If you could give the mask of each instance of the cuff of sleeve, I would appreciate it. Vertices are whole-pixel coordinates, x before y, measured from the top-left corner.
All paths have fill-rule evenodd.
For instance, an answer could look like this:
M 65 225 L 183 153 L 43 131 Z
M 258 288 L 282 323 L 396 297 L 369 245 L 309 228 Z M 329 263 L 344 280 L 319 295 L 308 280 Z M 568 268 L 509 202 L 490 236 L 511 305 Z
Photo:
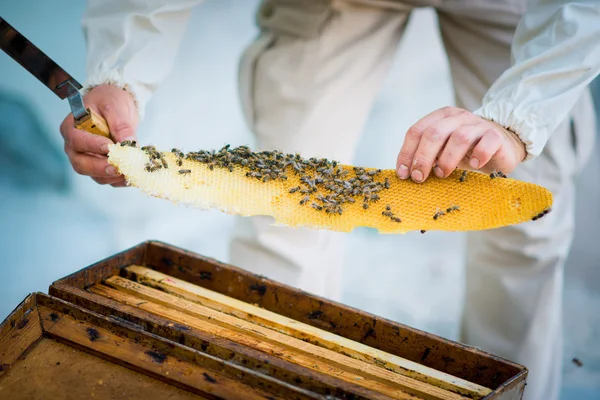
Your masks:
M 137 110 L 140 121 L 143 120 L 145 112 L 145 107 L 149 99 L 150 95 L 147 90 L 134 83 L 126 81 L 121 74 L 115 71 L 108 71 L 89 76 L 83 85 L 82 96 L 97 86 L 104 84 L 108 84 L 116 86 L 128 92 L 132 97 Z
M 537 123 L 537 116 L 533 113 L 524 118 L 510 103 L 489 103 L 473 112 L 474 114 L 482 118 L 494 122 L 517 135 L 521 141 L 525 144 L 527 153 L 526 157 L 524 161 L 530 160 L 540 155 L 548 139 L 547 129 Z

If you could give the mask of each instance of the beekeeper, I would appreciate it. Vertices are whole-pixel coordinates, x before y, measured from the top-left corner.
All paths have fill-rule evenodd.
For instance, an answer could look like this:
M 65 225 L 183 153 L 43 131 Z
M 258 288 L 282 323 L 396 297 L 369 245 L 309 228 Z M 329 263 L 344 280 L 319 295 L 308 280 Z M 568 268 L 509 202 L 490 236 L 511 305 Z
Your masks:
M 351 162 L 373 100 L 389 68 L 411 12 L 416 7 L 435 6 L 445 48 L 449 58 L 457 106 L 439 109 L 417 122 L 407 134 L 396 164 L 399 177 L 422 182 L 432 173 L 444 177 L 459 165 L 487 171 L 495 169 L 549 188 L 554 196 L 553 212 L 537 222 L 469 234 L 465 309 L 460 340 L 520 363 L 530 368 L 526 399 L 558 399 L 561 373 L 561 302 L 564 263 L 574 234 L 574 180 L 592 148 L 594 122 L 589 93 L 584 89 L 600 69 L 600 7 L 597 1 L 566 2 L 558 0 L 531 2 L 527 11 L 525 0 L 396 0 L 327 1 L 323 0 L 265 0 L 258 11 L 259 37 L 248 47 L 241 60 L 239 85 L 244 114 L 261 147 Z M 108 120 L 115 142 L 133 137 L 147 102 L 170 71 L 192 7 L 201 1 L 100 1 L 90 1 L 84 21 L 88 50 L 87 106 L 96 108 Z M 272 227 L 268 218 L 240 218 L 231 245 L 231 263 L 333 299 L 339 297 L 342 235 L 333 232 Z M 75 170 L 102 184 L 124 186 L 123 178 L 106 162 L 108 140 L 75 130 L 70 115 L 61 126 L 66 152 Z

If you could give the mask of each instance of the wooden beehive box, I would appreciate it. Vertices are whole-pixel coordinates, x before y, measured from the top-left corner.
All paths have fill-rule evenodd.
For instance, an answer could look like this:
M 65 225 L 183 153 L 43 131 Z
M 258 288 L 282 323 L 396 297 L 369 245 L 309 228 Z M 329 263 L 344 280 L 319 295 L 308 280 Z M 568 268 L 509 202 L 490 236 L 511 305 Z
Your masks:
M 37 369 L 47 366 L 35 382 L 51 384 L 55 390 L 78 381 L 82 397 L 109 398 L 120 390 L 128 391 L 130 398 L 158 399 L 171 389 L 176 398 L 247 399 L 522 399 L 527 372 L 524 367 L 486 353 L 299 290 L 242 270 L 163 243 L 150 240 L 52 283 L 48 295 L 33 294 L 0 326 L 0 399 L 6 394 L 18 399 L 17 384 L 38 375 Z M 53 398 L 43 392 L 47 387 L 41 386 L 29 398 Z M 90 370 L 61 367 L 83 362 Z M 44 359 L 39 366 L 32 359 Z

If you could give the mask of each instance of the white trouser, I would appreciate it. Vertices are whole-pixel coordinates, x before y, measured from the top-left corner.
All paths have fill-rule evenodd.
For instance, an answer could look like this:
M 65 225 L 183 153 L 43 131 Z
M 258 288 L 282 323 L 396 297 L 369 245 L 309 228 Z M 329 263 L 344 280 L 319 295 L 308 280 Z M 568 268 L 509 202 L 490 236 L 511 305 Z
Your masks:
M 265 2 L 259 11 L 258 20 L 263 32 L 244 54 L 240 68 L 241 99 L 246 117 L 260 147 L 336 159 L 343 162 L 351 162 L 373 101 L 392 61 L 412 7 L 395 0 L 374 1 L 371 6 L 339 1 L 272 1 Z M 564 264 L 573 236 L 574 214 L 574 181 L 593 139 L 593 117 L 590 99 L 587 93 L 578 105 L 573 132 L 569 120 L 553 135 L 541 156 L 518 167 L 510 177 L 534 182 L 550 189 L 554 196 L 553 212 L 538 222 L 468 234 L 466 297 L 461 341 L 522 364 L 530 369 L 525 399 L 558 399 L 561 373 L 561 302 Z M 420 4 L 436 6 L 441 33 L 450 64 L 457 105 L 472 110 L 478 108 L 489 86 L 510 64 L 510 45 L 513 33 L 524 8 L 523 0 L 471 0 L 439 2 L 432 0 Z M 269 218 L 239 218 L 231 246 L 232 264 L 323 296 L 339 300 L 343 247 L 343 233 L 273 227 Z

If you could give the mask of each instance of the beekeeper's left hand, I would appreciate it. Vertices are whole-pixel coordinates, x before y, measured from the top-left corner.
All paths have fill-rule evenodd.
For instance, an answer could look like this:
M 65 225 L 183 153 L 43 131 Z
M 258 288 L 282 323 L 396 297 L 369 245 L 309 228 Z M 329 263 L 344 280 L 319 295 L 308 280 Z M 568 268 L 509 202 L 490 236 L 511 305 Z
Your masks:
M 448 176 L 457 168 L 479 170 L 486 173 L 497 172 L 509 173 L 527 156 L 525 145 L 516 134 L 493 122 L 481 118 L 466 110 L 454 107 L 444 107 L 433 112 L 421 119 L 408 130 L 402 147 L 397 159 L 396 169 L 398 176 L 402 179 L 412 178 L 414 182 L 424 182 L 429 176 L 432 171 L 438 177 L 443 178 Z

